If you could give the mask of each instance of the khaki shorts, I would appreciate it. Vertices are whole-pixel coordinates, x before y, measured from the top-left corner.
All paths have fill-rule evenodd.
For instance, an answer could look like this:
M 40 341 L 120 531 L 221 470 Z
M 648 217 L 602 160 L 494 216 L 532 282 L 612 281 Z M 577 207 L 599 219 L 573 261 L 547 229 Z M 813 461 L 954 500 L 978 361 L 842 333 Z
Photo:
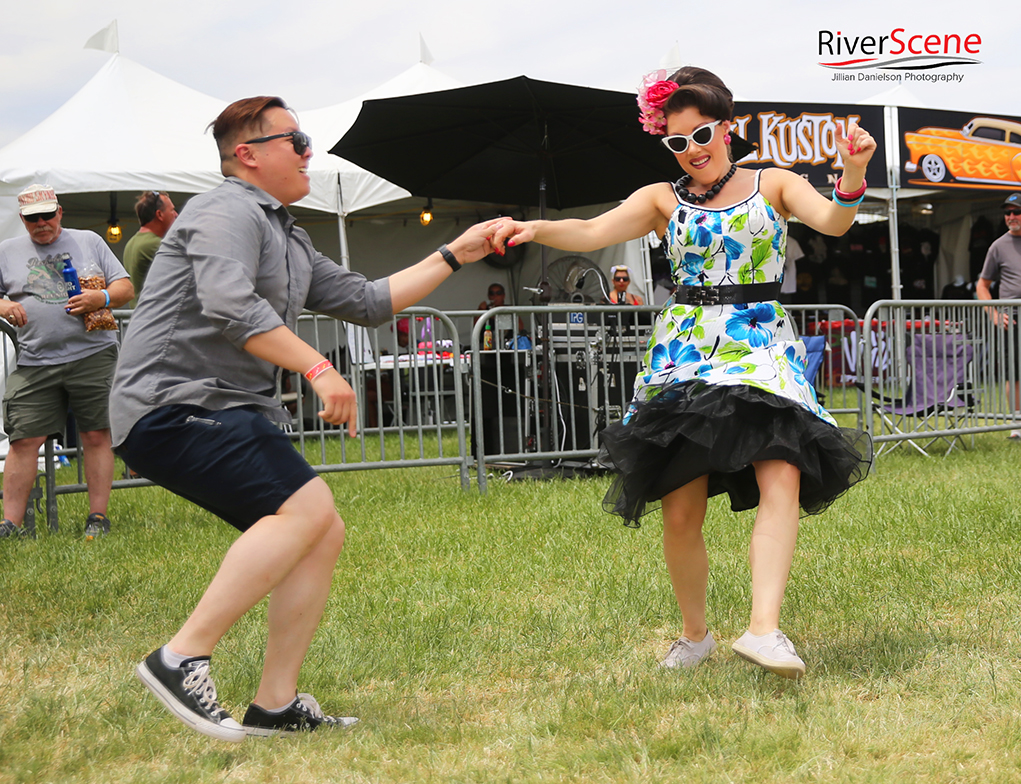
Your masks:
M 50 366 L 20 366 L 8 377 L 3 402 L 3 419 L 5 431 L 11 441 L 63 434 L 66 426 L 68 407 L 73 411 L 79 430 L 85 432 L 109 429 L 109 397 L 118 354 L 118 347 L 114 345 L 79 360 Z

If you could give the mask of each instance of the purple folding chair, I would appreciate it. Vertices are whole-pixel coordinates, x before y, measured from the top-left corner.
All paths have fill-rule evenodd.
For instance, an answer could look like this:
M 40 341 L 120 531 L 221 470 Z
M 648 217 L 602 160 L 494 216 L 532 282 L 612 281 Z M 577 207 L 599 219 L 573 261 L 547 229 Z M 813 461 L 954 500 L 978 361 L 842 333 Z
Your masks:
M 901 397 L 890 397 L 871 392 L 874 409 L 892 432 L 912 436 L 905 439 L 922 454 L 928 455 L 927 449 L 934 443 L 941 440 L 948 443 L 947 455 L 954 447 L 961 436 L 946 432 L 959 428 L 975 408 L 970 375 L 974 347 L 967 334 L 915 334 L 905 356 L 910 378 Z M 899 440 L 891 442 L 890 450 L 900 444 Z M 920 446 L 915 440 L 926 442 Z

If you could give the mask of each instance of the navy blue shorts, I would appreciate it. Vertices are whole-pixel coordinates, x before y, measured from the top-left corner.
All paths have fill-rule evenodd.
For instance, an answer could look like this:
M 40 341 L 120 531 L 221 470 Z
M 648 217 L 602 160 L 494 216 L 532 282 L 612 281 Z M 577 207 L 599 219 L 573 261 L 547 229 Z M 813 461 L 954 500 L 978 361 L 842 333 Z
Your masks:
M 156 409 L 135 424 L 126 440 L 114 450 L 128 466 L 144 477 L 220 517 L 239 530 L 245 531 L 264 516 L 275 514 L 288 499 L 317 475 L 277 425 L 249 407 L 212 411 L 191 405 L 172 405 Z

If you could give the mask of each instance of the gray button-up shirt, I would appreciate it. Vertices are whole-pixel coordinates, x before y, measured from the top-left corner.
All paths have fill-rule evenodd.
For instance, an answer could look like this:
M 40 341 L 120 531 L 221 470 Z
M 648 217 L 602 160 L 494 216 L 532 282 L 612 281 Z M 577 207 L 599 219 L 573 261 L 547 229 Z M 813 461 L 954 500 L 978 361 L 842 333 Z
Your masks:
M 303 308 L 366 326 L 378 325 L 393 317 L 388 278 L 373 281 L 343 268 L 314 249 L 307 233 L 296 225 L 284 206 L 259 188 L 237 178 L 229 178 L 213 191 L 191 198 L 160 245 L 147 278 L 145 288 L 127 327 L 112 388 L 110 413 L 113 445 L 122 444 L 137 421 L 158 407 L 176 404 L 194 404 L 213 411 L 253 404 L 275 421 L 288 420 L 274 396 L 277 367 L 242 350 L 248 339 L 283 325 L 294 330 Z

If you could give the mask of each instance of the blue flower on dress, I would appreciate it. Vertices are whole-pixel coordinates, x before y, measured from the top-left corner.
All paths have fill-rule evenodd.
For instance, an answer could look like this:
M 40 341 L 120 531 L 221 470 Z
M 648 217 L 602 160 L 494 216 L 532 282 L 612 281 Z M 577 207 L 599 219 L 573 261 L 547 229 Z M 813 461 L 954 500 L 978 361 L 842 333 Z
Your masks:
M 696 222 L 704 226 L 710 231 L 716 234 L 722 234 L 722 220 L 721 213 L 715 212 L 706 212 L 698 218 Z
M 714 367 L 709 363 L 704 363 L 695 370 L 694 376 L 701 376 L 711 371 Z
M 697 275 L 704 268 L 705 258 L 700 254 L 696 253 L 686 252 L 681 262 L 681 269 L 690 276 Z
M 776 315 L 774 307 L 770 303 L 762 302 L 751 305 L 743 304 L 735 305 L 735 312 L 728 318 L 725 330 L 727 334 L 736 340 L 748 342 L 753 348 L 760 348 L 767 345 L 772 340 L 772 332 L 762 325 L 774 322 Z
M 689 331 L 696 324 L 697 320 L 694 315 L 684 318 L 679 325 L 678 329 L 680 333 L 684 333 Z
M 701 360 L 701 355 L 695 347 L 690 344 L 683 344 L 680 340 L 672 339 L 666 346 L 658 343 L 653 347 L 650 362 L 651 369 L 655 372 L 670 369 L 682 364 L 695 362 Z
M 785 356 L 793 372 L 795 382 L 799 385 L 806 385 L 807 381 L 805 375 L 806 368 L 805 361 L 798 357 L 793 346 L 786 348 Z
M 707 214 L 703 213 L 696 218 L 693 224 L 689 224 L 689 239 L 692 244 L 701 247 L 709 247 L 713 239 L 713 234 L 710 228 L 705 225 Z
M 726 235 L 723 239 L 723 248 L 726 254 L 727 268 L 729 270 L 731 262 L 737 260 L 744 251 L 746 246 L 742 243 Z
M 744 365 L 739 365 L 730 367 L 726 370 L 726 374 L 731 375 L 742 374 L 748 371 L 748 368 Z

